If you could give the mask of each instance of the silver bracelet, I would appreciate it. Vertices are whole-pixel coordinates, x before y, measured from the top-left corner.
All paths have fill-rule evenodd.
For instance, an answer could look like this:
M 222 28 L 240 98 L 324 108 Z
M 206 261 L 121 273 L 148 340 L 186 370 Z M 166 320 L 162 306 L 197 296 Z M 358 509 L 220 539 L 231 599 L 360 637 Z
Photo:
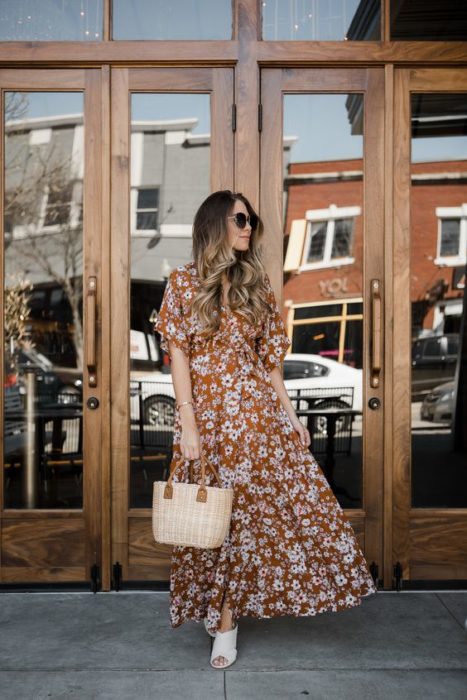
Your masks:
M 193 401 L 184 401 L 176 405 L 177 410 L 178 409 L 182 406 L 188 404 L 193 404 Z

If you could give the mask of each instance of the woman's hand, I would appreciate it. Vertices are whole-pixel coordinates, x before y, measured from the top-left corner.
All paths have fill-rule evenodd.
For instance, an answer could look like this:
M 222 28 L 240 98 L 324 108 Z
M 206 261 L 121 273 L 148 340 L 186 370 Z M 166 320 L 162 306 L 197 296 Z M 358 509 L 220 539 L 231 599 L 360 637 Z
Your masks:
M 198 459 L 200 458 L 200 435 L 197 427 L 195 421 L 187 421 L 182 423 L 180 446 L 180 450 L 184 458 L 189 460 Z
M 307 447 L 311 444 L 311 439 L 310 434 L 308 430 L 299 419 L 295 414 L 291 417 L 289 416 L 291 423 L 297 434 L 303 447 Z

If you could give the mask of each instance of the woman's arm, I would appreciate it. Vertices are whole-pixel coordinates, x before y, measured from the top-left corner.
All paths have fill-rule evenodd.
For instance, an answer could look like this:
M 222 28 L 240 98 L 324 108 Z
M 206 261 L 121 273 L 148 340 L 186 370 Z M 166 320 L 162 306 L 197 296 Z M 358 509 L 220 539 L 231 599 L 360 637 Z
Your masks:
M 169 340 L 168 345 L 170 350 L 172 379 L 177 404 L 187 401 L 193 401 L 192 393 L 192 389 L 188 357 L 182 349 Z M 182 454 L 185 459 L 191 460 L 200 458 L 200 437 L 196 422 L 194 408 L 193 404 L 185 404 L 178 409 L 180 417 L 182 431 L 181 435 L 180 448 Z
M 289 417 L 291 423 L 298 435 L 303 445 L 307 447 L 311 444 L 311 438 L 308 430 L 298 418 L 288 395 L 283 379 L 280 367 L 276 366 L 270 373 L 271 383 Z

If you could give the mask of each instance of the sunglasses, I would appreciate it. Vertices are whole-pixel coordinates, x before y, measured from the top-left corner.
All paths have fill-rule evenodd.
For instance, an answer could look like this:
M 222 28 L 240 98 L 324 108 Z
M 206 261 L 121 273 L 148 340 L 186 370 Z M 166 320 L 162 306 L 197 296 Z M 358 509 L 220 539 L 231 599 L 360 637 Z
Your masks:
M 258 217 L 254 214 L 248 216 L 243 213 L 239 213 L 226 217 L 229 219 L 234 219 L 236 226 L 240 229 L 245 229 L 248 221 L 251 228 L 252 232 L 256 230 L 258 226 Z

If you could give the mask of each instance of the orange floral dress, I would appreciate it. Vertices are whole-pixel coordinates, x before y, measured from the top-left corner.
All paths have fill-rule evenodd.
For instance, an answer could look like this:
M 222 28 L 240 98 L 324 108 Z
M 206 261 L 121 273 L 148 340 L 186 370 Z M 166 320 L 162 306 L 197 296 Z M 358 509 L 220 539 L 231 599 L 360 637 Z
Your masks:
M 280 365 L 290 344 L 269 278 L 265 277 L 270 313 L 260 327 L 255 327 L 230 308 L 220 307 L 221 326 L 209 340 L 201 337 L 198 322 L 189 316 L 188 306 L 199 285 L 195 263 L 191 261 L 171 271 L 154 329 L 160 334 L 162 349 L 169 353 L 169 339 L 188 355 L 196 421 L 200 435 L 201 449 L 217 470 L 223 485 L 235 489 L 230 531 L 220 548 L 212 550 L 187 547 L 173 547 L 170 581 L 170 620 L 173 628 L 189 619 L 199 621 L 206 617 L 211 631 L 216 631 L 226 592 L 234 618 L 245 616 L 268 618 L 281 615 L 310 616 L 329 610 L 334 611 L 360 605 L 362 597 L 377 591 L 353 530 L 314 457 L 301 443 L 272 385 L 269 372 Z M 182 457 L 180 449 L 181 428 L 180 415 L 175 411 L 172 468 Z M 184 466 L 175 473 L 175 480 L 188 481 L 190 460 L 185 460 Z M 191 460 L 193 476 L 199 478 L 200 460 Z

